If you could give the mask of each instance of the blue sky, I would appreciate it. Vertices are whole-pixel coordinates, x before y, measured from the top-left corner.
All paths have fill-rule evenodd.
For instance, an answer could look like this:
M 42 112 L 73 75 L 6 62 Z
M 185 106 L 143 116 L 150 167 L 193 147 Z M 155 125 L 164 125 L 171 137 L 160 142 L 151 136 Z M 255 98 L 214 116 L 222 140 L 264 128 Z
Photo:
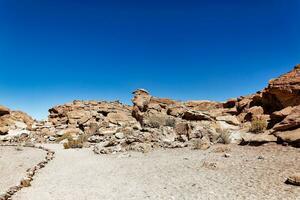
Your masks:
M 126 0 L 95 1 L 87 0 L 0 0 L 0 67 L 1 71 L 0 86 L 0 103 L 14 109 L 20 109 L 39 119 L 46 118 L 48 108 L 77 99 L 113 100 L 118 99 L 125 103 L 130 103 L 131 93 L 135 88 L 146 88 L 155 96 L 168 97 L 180 100 L 203 99 L 224 101 L 229 98 L 256 92 L 266 86 L 269 79 L 288 71 L 296 64 L 300 62 L 300 3 L 296 0 L 207 0 L 201 1 L 179 0 Z

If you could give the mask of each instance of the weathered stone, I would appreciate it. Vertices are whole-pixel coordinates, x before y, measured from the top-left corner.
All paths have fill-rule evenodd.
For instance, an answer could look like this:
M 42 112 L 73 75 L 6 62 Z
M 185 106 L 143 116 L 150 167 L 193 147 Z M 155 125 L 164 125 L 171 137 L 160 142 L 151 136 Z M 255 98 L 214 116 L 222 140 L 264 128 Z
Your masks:
M 274 126 L 273 129 L 277 131 L 281 131 L 290 130 L 298 128 L 300 128 L 300 105 L 295 107 L 291 110 L 291 111 L 289 115 L 284 118 L 284 120 Z
M 263 100 L 264 106 L 268 108 L 271 111 L 281 110 L 282 109 L 289 106 L 296 106 L 300 104 L 300 65 L 296 65 L 293 70 L 277 78 L 270 81 L 268 86 L 263 92 Z
M 21 184 L 22 187 L 27 187 L 31 186 L 30 181 L 31 183 L 31 179 L 27 177 L 26 177 L 22 179 L 20 184 Z
M 189 134 L 191 130 L 190 125 L 187 123 L 184 122 L 176 124 L 175 129 L 176 134 L 179 135 L 189 135 Z
M 120 132 L 116 132 L 118 133 L 115 133 L 115 137 L 118 139 L 123 139 L 125 137 L 124 133 Z
M 183 103 L 185 107 L 186 107 L 190 110 L 199 111 L 207 111 L 215 109 L 223 108 L 223 107 L 222 103 L 211 101 L 204 100 L 201 100 L 197 101 L 188 101 Z
M 249 108 L 249 109 L 247 113 L 244 118 L 244 120 L 248 121 L 252 121 L 255 117 L 260 116 L 264 114 L 264 111 L 262 107 L 260 106 L 256 106 Z
M 139 89 L 133 92 L 134 96 L 135 95 L 133 99 L 132 98 L 132 102 L 133 102 L 135 106 L 137 106 L 140 111 L 144 111 L 146 110 L 149 103 L 150 103 L 151 97 L 148 92 L 149 91 L 147 91 L 143 89 Z
M 228 123 L 228 124 L 235 125 L 240 125 L 240 123 L 236 116 L 226 115 L 228 116 L 222 116 L 216 117 L 216 120 L 220 121 L 224 121 Z
M 223 107 L 226 108 L 234 108 L 235 107 L 237 103 L 237 99 L 235 98 L 234 98 L 227 100 L 224 104 L 223 102 Z
M 282 141 L 290 143 L 296 143 L 300 144 L 300 128 L 297 129 L 289 131 L 280 132 L 276 132 L 275 135 Z
M 10 114 L 10 110 L 9 109 L 5 107 L 0 105 L 0 116 L 8 114 Z
M 242 135 L 243 142 L 246 143 L 261 144 L 269 142 L 277 142 L 277 138 L 273 135 L 267 133 L 257 134 L 248 133 L 247 135 L 246 133 Z
M 286 182 L 293 185 L 300 186 L 300 173 L 294 173 L 296 174 L 291 175 L 288 177 Z
M 185 112 L 184 111 L 182 118 L 182 119 L 194 121 L 207 120 L 212 121 L 213 119 L 209 114 L 199 111 L 190 110 Z
M 0 127 L 0 135 L 4 135 L 8 134 L 8 132 L 9 130 L 7 126 L 2 126 L 4 127 Z

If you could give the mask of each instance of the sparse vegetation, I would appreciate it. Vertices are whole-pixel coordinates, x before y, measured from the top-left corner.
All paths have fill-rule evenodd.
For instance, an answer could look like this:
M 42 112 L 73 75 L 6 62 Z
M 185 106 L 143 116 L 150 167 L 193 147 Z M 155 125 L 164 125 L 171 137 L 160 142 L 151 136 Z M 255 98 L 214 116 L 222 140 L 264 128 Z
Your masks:
M 63 145 L 65 149 L 76 148 L 82 148 L 84 144 L 87 140 L 87 136 L 85 135 L 81 135 L 77 138 L 79 139 L 67 138 L 68 140 L 69 141 L 63 144 Z
M 220 131 L 220 134 L 218 140 L 217 138 L 218 143 L 229 144 L 230 144 L 231 141 L 230 136 L 231 134 L 229 130 L 224 130 Z
M 160 126 L 165 125 L 166 122 L 165 117 L 156 115 L 153 115 L 149 117 L 149 120 L 147 124 L 152 128 L 160 128 Z
M 173 127 L 174 128 L 176 124 L 176 120 L 173 118 L 167 118 L 165 121 L 165 125 L 171 127 Z
M 209 139 L 201 138 L 203 139 L 193 141 L 192 145 L 193 143 L 192 149 L 195 150 L 205 150 L 209 148 L 210 148 L 210 143 Z
M 147 125 L 152 128 L 160 128 L 162 126 L 167 126 L 172 127 L 174 128 L 176 124 L 176 120 L 174 118 L 170 117 L 161 116 L 157 115 L 153 115 L 149 117 Z
M 256 118 L 254 119 L 253 119 L 251 123 L 250 132 L 256 133 L 260 133 L 265 131 L 267 127 L 267 121 L 264 119 L 260 118 Z
M 71 139 L 73 140 L 67 140 L 69 141 L 63 144 L 63 145 L 65 149 L 76 148 L 81 148 L 83 147 L 83 143 L 79 140 L 75 140 Z
M 68 140 L 72 140 L 73 138 L 71 134 L 72 133 L 66 132 L 68 133 L 65 133 L 60 137 L 56 139 L 56 142 L 60 142 L 66 139 Z

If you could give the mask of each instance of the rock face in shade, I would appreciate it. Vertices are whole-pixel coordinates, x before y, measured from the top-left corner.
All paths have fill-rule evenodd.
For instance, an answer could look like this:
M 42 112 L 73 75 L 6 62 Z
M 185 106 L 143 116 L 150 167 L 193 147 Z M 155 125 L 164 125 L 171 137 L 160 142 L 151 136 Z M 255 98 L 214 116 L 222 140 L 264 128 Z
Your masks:
M 3 106 L 0 105 L 0 116 L 2 116 L 10 113 L 10 111 L 7 107 Z
M 265 106 L 269 111 L 273 111 L 280 110 L 289 106 L 296 106 L 300 104 L 300 65 L 296 65 L 293 70 L 277 78 L 270 81 L 268 86 L 263 92 L 262 99 L 263 103 Z

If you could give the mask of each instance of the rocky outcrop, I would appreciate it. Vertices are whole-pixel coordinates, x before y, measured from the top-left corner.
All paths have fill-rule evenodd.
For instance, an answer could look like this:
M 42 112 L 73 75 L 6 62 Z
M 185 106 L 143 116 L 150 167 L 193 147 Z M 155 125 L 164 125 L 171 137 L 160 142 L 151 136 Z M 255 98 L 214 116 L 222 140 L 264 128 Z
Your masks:
M 72 135 L 74 138 L 80 135 L 84 134 L 88 136 L 98 135 L 105 136 L 112 134 L 128 126 L 138 128 L 138 124 L 136 120 L 132 115 L 131 111 L 132 109 L 130 106 L 124 105 L 117 101 L 113 102 L 97 101 L 79 101 L 77 100 L 67 104 L 57 106 L 53 108 L 49 109 L 49 113 L 48 121 L 35 125 L 35 131 L 43 136 L 53 140 L 52 137 L 60 137 L 64 135 Z
M 300 104 L 300 65 L 296 65 L 293 70 L 277 78 L 270 81 L 268 86 L 262 93 L 262 101 L 266 109 L 270 112 L 280 110 L 289 106 L 296 106 Z
M 4 106 L 0 106 L 0 142 L 6 141 L 10 141 L 12 142 L 28 140 L 30 138 L 31 134 L 30 130 L 32 129 L 32 125 L 34 121 L 30 116 L 23 112 L 19 111 L 12 111 Z
M 207 147 L 216 142 L 237 143 L 243 141 L 247 143 L 284 142 L 295 144 L 299 144 L 300 112 L 300 65 L 297 65 L 292 71 L 285 74 L 276 79 L 270 81 L 266 88 L 254 94 L 231 99 L 223 103 L 211 101 L 190 101 L 182 102 L 171 99 L 154 97 L 146 89 L 139 89 L 133 92 L 132 106 L 124 105 L 117 101 L 113 102 L 97 101 L 75 101 L 49 109 L 49 117 L 47 121 L 35 121 L 25 113 L 13 111 L 0 105 L 0 139 L 5 137 L 8 141 L 18 135 L 37 142 L 65 142 L 69 140 L 87 141 L 91 144 L 97 143 L 95 153 L 109 153 L 128 150 L 136 150 L 147 151 L 152 148 L 161 147 L 169 148 L 189 146 L 195 143 Z M 249 132 L 253 132 L 246 136 Z
M 274 130 L 277 131 L 282 131 L 291 130 L 293 129 L 300 128 L 300 105 L 295 107 L 294 107 L 288 112 L 286 117 L 284 117 L 284 119 L 273 127 Z
M 6 107 L 0 105 L 0 116 L 6 115 L 10 113 L 10 110 Z

